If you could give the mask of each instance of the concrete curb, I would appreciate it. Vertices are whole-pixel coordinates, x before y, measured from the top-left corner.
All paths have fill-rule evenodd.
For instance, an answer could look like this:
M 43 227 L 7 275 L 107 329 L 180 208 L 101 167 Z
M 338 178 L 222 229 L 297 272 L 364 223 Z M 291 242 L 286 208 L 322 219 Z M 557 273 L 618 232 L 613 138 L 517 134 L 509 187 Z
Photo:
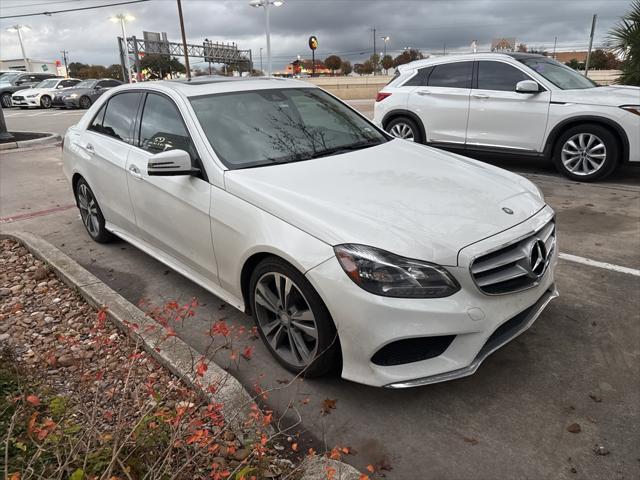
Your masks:
M 165 339 L 166 335 L 156 322 L 64 253 L 39 236 L 28 232 L 9 231 L 0 233 L 0 239 L 12 239 L 22 244 L 35 256 L 47 264 L 65 284 L 74 289 L 92 306 L 98 308 L 106 307 L 108 318 L 121 330 L 133 339 L 140 342 L 144 349 L 162 365 L 187 384 L 204 396 L 222 404 L 225 417 L 233 424 L 240 425 L 243 421 L 243 416 L 251 411 L 252 397 L 239 381 L 211 360 L 206 359 L 207 369 L 203 377 L 195 378 L 195 365 L 203 356 L 177 337 Z M 315 456 L 304 461 L 302 467 L 304 480 L 326 480 L 328 470 L 334 470 L 334 480 L 359 480 L 360 473 L 350 465 L 321 456 Z M 215 394 L 208 391 L 210 386 L 215 387 Z M 129 327 L 132 323 L 138 325 L 135 330 Z M 156 347 L 161 344 L 162 348 L 157 351 Z
M 12 150 L 16 149 L 29 148 L 35 146 L 54 144 L 60 143 L 62 139 L 61 135 L 47 132 L 47 136 L 34 139 L 30 140 L 26 140 L 14 142 L 0 143 L 0 151 L 7 150 Z

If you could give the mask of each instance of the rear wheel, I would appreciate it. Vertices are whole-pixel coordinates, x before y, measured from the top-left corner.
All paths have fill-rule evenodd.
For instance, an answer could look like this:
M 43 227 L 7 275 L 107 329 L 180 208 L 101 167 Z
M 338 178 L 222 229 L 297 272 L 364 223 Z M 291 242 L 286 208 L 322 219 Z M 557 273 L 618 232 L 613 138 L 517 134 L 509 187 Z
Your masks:
M 334 370 L 339 360 L 339 343 L 336 330 L 327 308 L 311 284 L 300 272 L 283 260 L 275 257 L 265 259 L 257 266 L 252 275 L 250 285 L 251 296 L 250 301 L 255 321 L 261 338 L 273 356 L 288 370 L 297 374 L 304 372 L 305 377 L 317 377 Z
M 386 124 L 385 130 L 394 137 L 403 139 L 409 141 L 420 143 L 423 141 L 421 133 L 419 128 L 415 121 L 406 117 L 397 117 Z
M 93 240 L 99 243 L 106 243 L 113 240 L 114 236 L 105 227 L 105 220 L 95 197 L 92 191 L 84 179 L 80 178 L 76 186 L 76 199 L 82 221 L 88 233 Z
M 86 109 L 90 108 L 92 103 L 90 99 L 88 97 L 84 96 L 80 98 L 79 103 L 80 108 L 85 109 Z
M 52 100 L 50 96 L 45 95 L 41 97 L 40 103 L 41 107 L 46 109 L 51 108 L 52 104 Z
M 572 180 L 588 182 L 604 179 L 614 171 L 619 161 L 620 153 L 618 143 L 615 137 L 608 129 L 596 124 L 584 124 L 570 128 L 559 137 L 555 148 L 553 160 L 557 169 L 566 176 Z

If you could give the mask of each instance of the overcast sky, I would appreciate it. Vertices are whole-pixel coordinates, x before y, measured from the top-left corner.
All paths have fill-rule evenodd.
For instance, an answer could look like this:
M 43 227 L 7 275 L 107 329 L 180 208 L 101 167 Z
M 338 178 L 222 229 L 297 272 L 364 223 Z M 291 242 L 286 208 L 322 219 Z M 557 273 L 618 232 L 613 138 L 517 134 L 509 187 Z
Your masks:
M 630 7 L 631 0 L 288 0 L 285 5 L 271 10 L 272 50 L 274 70 L 280 69 L 299 54 L 304 57 L 310 57 L 307 41 L 311 34 L 318 36 L 319 46 L 315 56 L 322 59 L 333 52 L 356 63 L 365 60 L 373 51 L 373 27 L 377 29 L 377 49 L 382 50 L 381 36 L 389 35 L 388 52 L 395 55 L 408 45 L 426 52 L 441 52 L 445 43 L 447 52 L 468 50 L 472 40 L 477 40 L 480 49 L 488 49 L 493 37 L 515 37 L 518 42 L 551 50 L 557 35 L 559 50 L 583 50 L 587 48 L 592 15 L 597 12 L 598 18 L 594 46 L 603 45 L 607 32 Z M 170 40 L 176 41 L 180 39 L 176 0 L 153 0 L 143 3 L 76 12 L 0 20 L 0 56 L 4 59 L 21 57 L 17 35 L 5 30 L 15 23 L 31 25 L 31 31 L 23 33 L 27 57 L 39 60 L 61 59 L 60 50 L 69 50 L 69 60 L 109 65 L 118 62 L 116 37 L 120 32 L 118 25 L 107 21 L 110 15 L 121 12 L 133 14 L 136 18 L 128 27 L 128 35 L 142 36 L 142 31 L 166 31 Z M 215 41 L 235 42 L 243 49 L 252 49 L 256 67 L 259 67 L 259 48 L 265 47 L 263 10 L 249 7 L 248 0 L 182 0 L 188 42 L 199 43 L 206 37 Z M 5 16 L 113 3 L 123 0 L 0 0 L 0 16 Z

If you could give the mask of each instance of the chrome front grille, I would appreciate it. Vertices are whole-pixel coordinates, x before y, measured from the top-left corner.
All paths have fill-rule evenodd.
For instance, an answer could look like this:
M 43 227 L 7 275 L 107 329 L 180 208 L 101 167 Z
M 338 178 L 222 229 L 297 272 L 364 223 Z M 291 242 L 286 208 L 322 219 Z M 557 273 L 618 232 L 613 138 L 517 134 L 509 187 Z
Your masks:
M 500 248 L 475 258 L 471 264 L 470 270 L 472 278 L 480 290 L 487 294 L 494 295 L 511 293 L 536 286 L 544 275 L 556 247 L 555 221 L 552 220 L 532 234 Z

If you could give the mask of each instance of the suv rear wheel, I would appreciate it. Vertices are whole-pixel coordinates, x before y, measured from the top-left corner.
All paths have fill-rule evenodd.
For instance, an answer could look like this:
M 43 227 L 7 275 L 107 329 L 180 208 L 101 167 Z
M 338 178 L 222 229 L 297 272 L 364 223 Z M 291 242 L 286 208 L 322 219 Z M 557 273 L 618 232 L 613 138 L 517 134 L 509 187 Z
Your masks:
M 394 137 L 419 143 L 423 141 L 420 129 L 419 128 L 415 121 L 407 117 L 397 117 L 387 123 L 385 130 Z
M 572 180 L 588 182 L 603 179 L 614 171 L 619 161 L 620 153 L 618 143 L 615 137 L 608 129 L 596 124 L 583 124 L 570 128 L 560 135 L 556 144 L 553 158 L 556 168 L 563 174 Z

